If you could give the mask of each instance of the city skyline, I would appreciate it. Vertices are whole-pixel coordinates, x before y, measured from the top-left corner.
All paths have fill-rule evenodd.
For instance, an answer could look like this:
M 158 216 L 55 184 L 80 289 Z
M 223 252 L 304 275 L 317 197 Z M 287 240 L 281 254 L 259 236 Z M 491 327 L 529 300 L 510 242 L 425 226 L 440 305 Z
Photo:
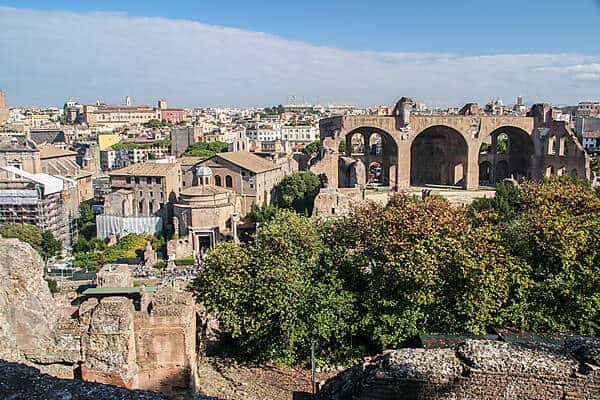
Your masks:
M 585 53 L 577 43 L 570 53 L 561 39 L 536 34 L 537 22 L 529 29 L 532 34 L 513 46 L 514 54 L 502 53 L 503 46 L 497 45 L 510 29 L 510 23 L 501 31 L 481 32 L 490 41 L 489 52 L 483 52 L 477 38 L 471 47 L 467 36 L 463 52 L 453 48 L 441 53 L 434 45 L 431 52 L 420 51 L 414 43 L 426 45 L 432 38 L 414 39 L 410 31 L 398 38 L 396 48 L 389 51 L 375 45 L 368 50 L 359 41 L 353 49 L 343 42 L 317 41 L 308 33 L 304 39 L 269 26 L 273 32 L 266 33 L 199 22 L 173 14 L 170 18 L 153 16 L 134 16 L 137 11 L 99 12 L 40 10 L 0 7 L 0 56 L 5 62 L 0 77 L 0 88 L 7 92 L 9 105 L 61 105 L 68 98 L 91 104 L 98 99 L 111 103 L 121 103 L 128 94 L 139 104 L 154 104 L 158 98 L 167 98 L 172 106 L 256 106 L 284 103 L 293 95 L 299 101 L 327 103 L 351 103 L 359 105 L 392 104 L 399 96 L 407 95 L 432 106 L 460 105 L 470 101 L 484 103 L 498 96 L 510 103 L 519 94 L 529 103 L 545 101 L 561 104 L 575 103 L 581 100 L 597 100 L 600 89 L 600 52 L 592 42 Z M 593 34 L 597 29 L 583 23 L 581 30 L 569 34 Z M 542 51 L 532 53 L 531 43 L 537 40 Z M 523 35 L 522 25 L 516 24 L 515 33 Z M 557 52 L 544 51 L 554 42 Z M 593 11 L 584 18 L 599 18 Z M 339 24 L 332 22 L 333 32 Z M 449 36 L 465 34 L 460 31 Z M 550 18 L 546 10 L 542 16 Z

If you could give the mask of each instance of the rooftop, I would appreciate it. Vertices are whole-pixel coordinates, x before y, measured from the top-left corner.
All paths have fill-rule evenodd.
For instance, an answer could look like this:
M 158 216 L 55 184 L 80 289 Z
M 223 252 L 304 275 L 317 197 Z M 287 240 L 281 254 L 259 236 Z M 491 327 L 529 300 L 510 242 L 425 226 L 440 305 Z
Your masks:
M 172 163 L 147 163 L 143 163 L 133 164 L 123 168 L 110 172 L 110 176 L 167 176 L 171 174 L 174 169 L 179 167 L 178 164 Z
M 240 151 L 238 152 L 229 152 L 219 153 L 212 157 L 211 158 L 219 157 L 236 165 L 255 173 L 260 173 L 281 168 L 281 167 L 256 155 L 246 151 Z
M 183 190 L 180 195 L 187 196 L 210 196 L 220 194 L 224 194 L 230 191 L 222 187 L 214 186 L 194 186 Z
M 61 149 L 56 147 L 52 145 L 39 145 L 40 155 L 40 159 L 45 159 L 61 157 L 73 157 L 77 155 L 75 151 Z

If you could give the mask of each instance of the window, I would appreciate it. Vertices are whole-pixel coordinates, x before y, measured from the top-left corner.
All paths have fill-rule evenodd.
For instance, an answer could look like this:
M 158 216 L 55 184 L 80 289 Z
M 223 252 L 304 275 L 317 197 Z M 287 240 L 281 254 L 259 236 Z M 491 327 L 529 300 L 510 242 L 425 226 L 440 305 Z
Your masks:
M 227 175 L 226 178 L 226 187 L 228 188 L 232 188 L 233 186 L 232 177 L 229 175 Z
M 151 177 L 147 177 L 146 179 L 146 183 L 148 184 L 152 184 L 152 179 Z
M 127 184 L 131 184 L 131 177 L 126 177 L 126 182 Z
M 156 178 L 155 179 L 155 183 L 157 184 L 161 184 L 161 179 L 162 178 L 158 177 Z
M 222 186 L 221 176 L 217 175 L 214 177 L 215 183 L 215 185 L 218 186 Z
M 136 184 L 139 184 L 140 182 L 140 178 L 139 177 L 135 177 L 134 180 Z

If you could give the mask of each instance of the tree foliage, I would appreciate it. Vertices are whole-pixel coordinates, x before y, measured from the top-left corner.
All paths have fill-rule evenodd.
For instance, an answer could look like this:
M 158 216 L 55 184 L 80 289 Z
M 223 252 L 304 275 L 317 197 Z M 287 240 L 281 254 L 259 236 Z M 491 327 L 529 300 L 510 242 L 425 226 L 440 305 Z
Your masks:
M 228 144 L 223 142 L 217 141 L 211 142 L 197 142 L 189 145 L 183 154 L 185 156 L 210 157 L 220 152 L 226 152 L 228 148 Z
M 264 204 L 260 206 L 256 204 L 252 204 L 250 212 L 246 216 L 252 223 L 257 224 L 261 224 L 269 221 L 273 219 L 277 215 L 278 209 L 276 206 L 269 204 Z
M 317 153 L 319 149 L 320 145 L 320 141 L 314 141 L 312 142 L 303 148 L 302 153 L 309 157 L 314 157 Z
M 293 209 L 298 213 L 310 215 L 314 205 L 314 200 L 321 187 L 321 181 L 318 176 L 311 172 L 297 172 L 287 176 L 275 187 L 276 195 L 275 204 L 281 208 Z
M 114 262 L 120 259 L 128 259 L 140 257 L 142 255 L 148 241 L 151 242 L 155 250 L 159 249 L 163 242 L 160 239 L 150 235 L 140 234 L 129 234 L 119 239 L 117 243 L 109 246 L 100 238 L 95 237 L 88 241 L 81 236 L 74 246 L 74 266 L 77 268 L 86 268 L 90 271 L 97 271 L 105 264 Z
M 0 233 L 3 237 L 20 239 L 22 241 L 31 245 L 40 255 L 45 261 L 60 254 L 62 251 L 62 242 L 55 238 L 52 232 L 42 229 L 34 225 L 28 224 L 6 224 L 4 225 L 0 225 Z
M 311 339 L 318 341 L 320 348 L 339 354 L 347 350 L 344 346 L 352 335 L 353 299 L 352 294 L 344 290 L 336 272 L 321 262 L 328 252 L 314 220 L 286 210 L 280 210 L 275 217 L 258 228 L 252 244 L 221 243 L 210 253 L 205 261 L 205 269 L 192 284 L 196 296 L 208 309 L 217 313 L 222 329 L 239 353 L 250 358 L 260 360 L 270 359 L 290 364 L 303 360 L 309 354 Z
M 325 220 L 307 217 L 275 208 L 254 210 L 262 219 L 253 241 L 247 244 L 221 244 L 207 256 L 205 272 L 192 284 L 197 298 L 220 317 L 223 331 L 240 355 L 251 358 L 278 360 L 293 363 L 306 360 L 309 339 L 314 338 L 329 359 L 346 359 L 356 354 L 400 346 L 415 335 L 434 332 L 479 334 L 492 333 L 498 328 L 508 328 L 538 333 L 557 332 L 596 335 L 600 332 L 600 198 L 588 183 L 562 178 L 515 187 L 499 185 L 496 198 L 478 200 L 467 208 L 455 208 L 442 198 L 433 196 L 423 200 L 403 194 L 396 195 L 386 205 L 367 203 L 356 207 L 349 215 Z
M 277 115 L 283 114 L 285 112 L 285 108 L 283 105 L 279 104 L 279 105 L 271 107 L 267 107 L 263 109 L 263 112 L 266 114 Z

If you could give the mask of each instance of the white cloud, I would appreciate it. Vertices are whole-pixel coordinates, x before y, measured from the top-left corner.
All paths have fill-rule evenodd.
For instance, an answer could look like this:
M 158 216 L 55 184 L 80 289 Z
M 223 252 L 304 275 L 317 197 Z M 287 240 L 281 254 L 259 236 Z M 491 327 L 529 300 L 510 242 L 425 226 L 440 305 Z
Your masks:
M 548 54 L 465 56 L 446 54 L 351 51 L 288 40 L 268 34 L 208 25 L 190 21 L 128 16 L 121 13 L 86 13 L 34 11 L 0 7 L 0 86 L 7 91 L 11 104 L 61 104 L 67 97 L 90 103 L 98 98 L 108 101 L 118 101 L 129 94 L 138 102 L 150 103 L 165 96 L 172 105 L 265 105 L 285 102 L 289 96 L 310 101 L 367 104 L 391 103 L 403 95 L 432 104 L 459 104 L 473 100 L 483 102 L 500 95 L 507 101 L 521 94 L 529 101 L 574 102 L 581 98 L 592 98 L 600 93 L 600 84 L 591 76 L 599 71 L 600 55 Z
M 600 80 L 600 73 L 581 73 L 575 75 L 575 79 L 580 80 Z

